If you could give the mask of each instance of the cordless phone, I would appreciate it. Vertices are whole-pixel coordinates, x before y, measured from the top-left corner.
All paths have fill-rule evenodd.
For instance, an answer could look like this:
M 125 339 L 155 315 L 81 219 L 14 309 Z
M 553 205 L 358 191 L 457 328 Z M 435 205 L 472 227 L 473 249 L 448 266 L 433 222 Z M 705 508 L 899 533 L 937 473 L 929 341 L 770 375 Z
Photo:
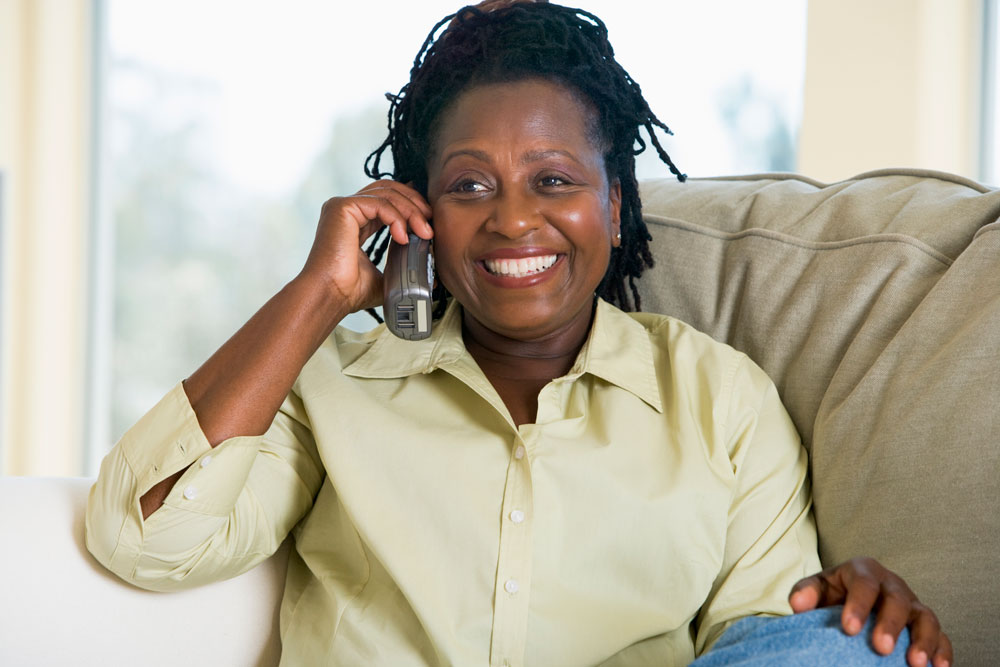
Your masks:
M 383 310 L 386 326 L 394 335 L 407 340 L 420 340 L 428 337 L 431 332 L 432 295 L 434 280 L 433 256 L 430 251 L 431 242 L 409 233 L 409 244 L 402 245 L 390 240 L 384 272 L 384 293 Z

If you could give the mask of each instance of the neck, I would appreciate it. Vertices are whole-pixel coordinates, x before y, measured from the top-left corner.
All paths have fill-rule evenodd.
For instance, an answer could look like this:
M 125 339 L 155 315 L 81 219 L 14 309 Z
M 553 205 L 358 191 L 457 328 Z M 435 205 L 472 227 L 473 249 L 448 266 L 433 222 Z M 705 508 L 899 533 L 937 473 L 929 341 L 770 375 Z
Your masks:
M 467 349 L 487 375 L 548 381 L 566 374 L 573 365 L 590 331 L 596 304 L 596 299 L 590 306 L 582 309 L 580 314 L 561 329 L 538 338 L 523 340 L 509 337 L 491 330 L 463 310 L 463 338 Z

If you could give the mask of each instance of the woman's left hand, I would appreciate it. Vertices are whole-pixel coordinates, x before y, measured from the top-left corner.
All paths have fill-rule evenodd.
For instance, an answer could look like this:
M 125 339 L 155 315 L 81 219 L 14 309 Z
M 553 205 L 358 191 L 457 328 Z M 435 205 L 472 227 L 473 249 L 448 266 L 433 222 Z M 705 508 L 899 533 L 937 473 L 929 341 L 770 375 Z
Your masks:
M 933 611 L 921 603 L 903 580 L 872 558 L 858 557 L 801 580 L 793 588 L 788 600 L 794 612 L 799 613 L 822 607 L 840 604 L 845 605 L 841 620 L 844 631 L 851 636 L 859 633 L 873 609 L 878 608 L 872 641 L 875 651 L 886 656 L 893 651 L 897 638 L 904 627 L 910 627 L 911 644 L 907 654 L 907 662 L 912 667 L 925 667 L 931 658 L 935 667 L 950 666 L 953 660 L 952 646 Z

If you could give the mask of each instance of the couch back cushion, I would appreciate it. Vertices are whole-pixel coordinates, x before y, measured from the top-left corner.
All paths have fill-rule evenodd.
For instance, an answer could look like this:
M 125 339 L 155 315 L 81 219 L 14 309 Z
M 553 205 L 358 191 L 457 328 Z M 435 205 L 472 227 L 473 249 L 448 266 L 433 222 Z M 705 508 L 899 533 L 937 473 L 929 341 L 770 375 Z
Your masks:
M 786 173 L 678 182 L 667 178 L 642 184 L 642 199 L 657 264 L 639 281 L 644 310 L 673 315 L 747 353 L 773 377 L 810 453 L 822 561 L 828 566 L 858 555 L 872 555 L 901 574 L 940 615 L 963 661 L 1000 657 L 1000 597 L 993 581 L 1000 564 L 1000 226 L 1000 193 L 954 175 L 914 170 L 872 172 L 829 186 Z M 984 582 L 994 594 L 981 594 Z

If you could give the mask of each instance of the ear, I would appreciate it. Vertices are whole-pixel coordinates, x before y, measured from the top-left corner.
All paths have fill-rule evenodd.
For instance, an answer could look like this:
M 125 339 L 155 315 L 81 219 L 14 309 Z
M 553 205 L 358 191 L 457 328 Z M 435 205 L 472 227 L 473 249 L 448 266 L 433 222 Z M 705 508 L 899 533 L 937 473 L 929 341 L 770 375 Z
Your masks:
M 609 200 L 611 220 L 611 231 L 612 247 L 619 247 L 621 243 L 621 186 L 620 182 L 617 178 L 609 185 Z

